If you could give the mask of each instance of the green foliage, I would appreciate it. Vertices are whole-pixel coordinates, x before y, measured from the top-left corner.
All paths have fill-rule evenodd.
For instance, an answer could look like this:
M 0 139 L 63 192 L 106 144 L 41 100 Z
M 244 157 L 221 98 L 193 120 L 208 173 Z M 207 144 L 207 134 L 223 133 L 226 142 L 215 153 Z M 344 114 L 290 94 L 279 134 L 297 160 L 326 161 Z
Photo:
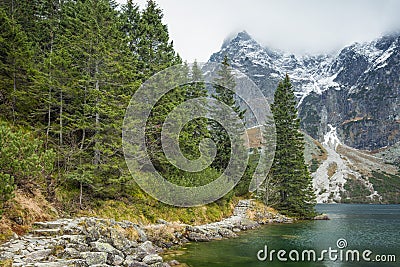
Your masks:
M 11 128 L 7 123 L 0 121 L 0 211 L 4 202 L 13 197 L 13 193 L 15 186 L 15 184 L 21 187 L 28 186 L 32 183 L 42 184 L 48 181 L 51 177 L 54 168 L 55 154 L 52 150 L 43 151 L 43 142 L 36 138 L 30 133 L 28 133 L 20 129 Z
M 169 176 L 169 181 L 176 184 L 181 186 L 192 187 L 196 187 L 208 184 L 216 179 L 221 176 L 220 172 L 210 167 L 198 172 L 178 172 L 177 174 Z
M 126 108 L 132 95 L 143 82 L 156 73 L 182 61 L 175 51 L 169 36 L 167 25 L 162 22 L 163 16 L 162 11 L 153 0 L 149 0 L 142 11 L 131 1 L 119 8 L 113 0 L 19 1 L 4 0 L 0 4 L 0 116 L 3 120 L 35 130 L 35 134 L 0 123 L 0 190 L 2 203 L 10 198 L 15 185 L 23 187 L 35 183 L 47 190 L 48 198 L 59 197 L 68 210 L 73 210 L 70 203 L 76 204 L 78 195 L 81 208 L 92 199 L 117 198 L 139 199 L 146 198 L 133 181 L 124 161 L 121 137 L 121 130 Z M 219 133 L 210 134 L 210 122 L 206 119 L 195 119 L 185 124 L 179 136 L 180 148 L 188 159 L 197 159 L 201 155 L 199 145 L 204 138 L 213 137 L 219 145 L 219 158 L 216 165 L 195 173 L 181 171 L 168 162 L 162 150 L 160 139 L 161 127 L 168 113 L 184 101 L 208 95 L 199 66 L 195 63 L 191 69 L 186 65 L 185 77 L 170 76 L 168 82 L 175 89 L 161 98 L 152 111 L 148 123 L 146 140 L 151 159 L 158 170 L 172 182 L 187 186 L 197 186 L 207 184 L 220 176 L 224 165 L 229 161 L 230 141 L 226 133 L 218 125 Z M 244 112 L 239 109 L 231 92 L 223 87 L 235 87 L 234 80 L 226 58 L 218 81 L 224 86 L 217 87 L 215 97 L 235 110 L 242 118 Z M 232 198 L 232 194 L 219 201 L 224 204 Z M 248 178 L 239 190 L 244 193 Z M 192 81 L 188 84 L 180 85 L 181 80 Z M 246 174 L 249 178 L 252 167 L 248 167 Z
M 373 184 L 374 188 L 379 194 L 383 196 L 382 202 L 385 203 L 399 203 L 400 199 L 400 178 L 399 174 L 395 175 L 382 172 L 373 171 L 372 173 L 372 177 L 369 177 L 369 181 Z
M 350 179 L 347 179 L 346 183 L 344 185 L 345 192 L 341 193 L 342 197 L 342 202 L 345 203 L 370 203 L 374 201 L 370 198 L 366 198 L 372 193 L 370 191 L 365 185 L 362 181 L 358 180 L 354 177 L 350 177 Z
M 55 153 L 50 149 L 45 151 L 43 148 L 43 142 L 35 137 L 30 133 L 27 133 L 19 129 L 11 129 L 6 123 L 2 122 L 0 124 L 0 167 L 1 173 L 12 176 L 15 182 L 19 187 L 34 181 L 37 182 L 42 183 L 51 176 L 54 169 Z
M 241 110 L 234 97 L 235 95 L 234 89 L 236 86 L 235 78 L 227 56 L 225 55 L 221 68 L 217 72 L 218 76 L 215 80 L 213 85 L 216 93 L 213 96 L 215 99 L 231 108 L 237 115 L 242 120 L 246 111 L 247 110 Z M 228 166 L 231 156 L 232 145 L 240 145 L 240 150 L 245 148 L 239 144 L 244 143 L 239 140 L 231 140 L 227 132 L 221 124 L 214 120 L 211 124 L 211 134 L 212 138 L 216 144 L 217 154 L 212 166 L 221 171 L 222 171 Z M 222 118 L 226 117 L 226 114 L 221 113 L 222 111 L 216 108 L 215 107 L 213 117 L 218 118 Z M 233 125 L 233 128 L 238 129 L 239 125 Z M 225 123 L 235 123 L 230 121 L 225 120 Z
M 275 191 L 271 192 L 270 188 L 266 188 L 267 198 L 274 203 L 274 207 L 286 214 L 301 218 L 311 218 L 315 213 L 314 209 L 315 197 L 312 188 L 311 177 L 304 161 L 304 139 L 300 129 L 300 122 L 297 116 L 296 102 L 294 92 L 288 76 L 286 75 L 285 79 L 279 84 L 274 96 L 274 102 L 271 107 L 276 127 L 276 133 L 277 143 L 274 161 L 271 169 L 269 183 L 267 186 L 274 186 Z
M 13 198 L 14 196 L 14 188 L 15 190 L 14 180 L 13 176 L 0 172 L 0 219 L 1 219 L 3 204 L 8 200 Z
M 21 26 L 4 11 L 0 5 L 0 89 L 0 114 L 8 117 L 14 121 L 18 118 L 26 118 L 30 108 L 29 102 L 32 106 L 32 100 L 29 99 L 29 91 L 25 89 L 31 85 L 32 59 L 32 54 L 31 45 L 28 41 L 27 37 Z
M 253 175 L 258 164 L 259 158 L 260 157 L 259 153 L 255 152 L 249 156 L 249 160 L 248 165 L 244 174 L 242 178 L 235 187 L 234 192 L 236 196 L 243 196 L 249 193 L 249 188 Z

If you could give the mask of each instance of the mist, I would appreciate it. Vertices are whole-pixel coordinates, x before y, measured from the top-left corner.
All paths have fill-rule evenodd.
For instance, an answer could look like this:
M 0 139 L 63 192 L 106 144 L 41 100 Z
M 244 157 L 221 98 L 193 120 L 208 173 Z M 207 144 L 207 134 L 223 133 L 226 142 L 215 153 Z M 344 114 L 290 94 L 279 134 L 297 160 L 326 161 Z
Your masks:
M 182 58 L 190 62 L 196 59 L 200 61 L 207 61 L 211 54 L 219 50 L 224 40 L 240 31 L 245 30 L 262 45 L 285 52 L 297 54 L 310 54 L 331 53 L 351 43 L 369 41 L 387 33 L 400 30 L 400 17 L 397 13 L 400 9 L 400 1 L 392 0 L 323 0 L 307 0 L 303 1 L 289 0 L 253 0 L 249 1 L 235 0 L 222 0 L 214 1 L 210 0 L 196 1 L 172 0 L 158 0 L 157 3 L 164 12 L 164 21 L 168 26 L 171 38 L 174 42 L 175 48 Z M 145 7 L 145 0 L 136 1 L 141 7 Z

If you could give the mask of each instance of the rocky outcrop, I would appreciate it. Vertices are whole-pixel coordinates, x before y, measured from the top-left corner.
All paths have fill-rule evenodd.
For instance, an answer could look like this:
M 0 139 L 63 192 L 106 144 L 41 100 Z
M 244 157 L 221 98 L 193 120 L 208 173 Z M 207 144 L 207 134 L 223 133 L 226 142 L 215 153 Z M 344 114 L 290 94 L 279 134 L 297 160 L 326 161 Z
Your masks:
M 12 259 L 15 267 L 21 266 L 26 267 L 35 266 L 39 267 L 74 266 L 80 266 L 84 267 L 91 266 L 124 266 L 128 267 L 135 266 L 150 266 L 155 267 L 168 266 L 157 253 L 162 250 L 154 245 L 148 240 L 142 229 L 138 225 L 127 221 L 119 222 L 109 219 L 87 218 L 78 218 L 76 219 L 62 219 L 51 222 L 39 222 L 35 224 L 30 234 L 12 240 L 2 245 L 0 249 L 0 260 Z
M 159 224 L 146 226 L 144 229 L 151 240 L 157 245 L 164 248 L 168 248 L 175 244 L 179 244 L 190 241 L 197 242 L 204 242 L 226 238 L 231 238 L 236 237 L 238 232 L 256 228 L 263 224 L 274 223 L 291 223 L 292 219 L 267 209 L 264 205 L 259 204 L 255 201 L 250 199 L 245 200 L 240 200 L 233 210 L 233 215 L 220 221 L 203 225 L 195 226 L 185 224 L 169 223 L 165 221 L 161 221 Z
M 50 222 L 36 222 L 30 234 L 16 238 L 0 246 L 0 260 L 12 259 L 14 266 L 35 267 L 55 267 L 59 266 L 100 267 L 112 266 L 137 267 L 154 267 L 171 266 L 167 263 L 164 263 L 162 258 L 159 254 L 163 249 L 191 241 L 200 242 L 236 237 L 238 232 L 255 228 L 265 223 L 291 223 L 291 219 L 272 211 L 253 200 L 240 200 L 234 209 L 232 216 L 217 222 L 196 226 L 179 223 L 173 223 L 160 219 L 157 224 L 143 226 L 127 221 L 120 222 L 110 219 L 89 218 L 61 219 Z

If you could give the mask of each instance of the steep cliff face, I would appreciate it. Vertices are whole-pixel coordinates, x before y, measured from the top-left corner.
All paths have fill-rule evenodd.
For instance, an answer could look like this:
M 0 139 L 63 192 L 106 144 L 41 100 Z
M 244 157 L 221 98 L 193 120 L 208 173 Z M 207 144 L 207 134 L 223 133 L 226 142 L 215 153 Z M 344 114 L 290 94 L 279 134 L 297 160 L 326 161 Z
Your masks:
M 299 116 L 301 117 L 303 130 L 316 139 L 322 142 L 325 134 L 329 131 L 328 123 L 337 128 L 338 136 L 343 143 L 353 148 L 372 150 L 387 146 L 391 146 L 400 140 L 400 36 L 395 34 L 382 37 L 372 42 L 360 44 L 356 43 L 344 48 L 338 53 L 334 55 L 299 56 L 291 55 L 265 48 L 260 45 L 245 32 L 240 32 L 236 37 L 229 41 L 225 42 L 220 51 L 210 57 L 211 62 L 221 62 L 224 55 L 228 55 L 233 67 L 237 68 L 246 74 L 258 85 L 269 100 L 273 101 L 273 94 L 278 82 L 287 73 L 291 78 L 297 95 L 299 99 Z
M 368 44 L 357 44 L 344 48 L 333 62 L 330 68 L 331 73 L 338 73 L 333 81 L 339 84 L 339 88 L 329 88 L 321 93 L 312 92 L 304 98 L 300 108 L 300 116 L 303 120 L 302 127 L 314 138 L 320 139 L 326 129 L 327 124 L 337 125 L 340 138 L 346 144 L 354 148 L 370 150 L 392 145 L 400 140 L 400 37 L 387 36 Z
M 309 135 L 306 139 L 313 150 L 306 149 L 306 157 L 312 172 L 318 202 L 400 202 L 400 180 L 397 167 L 392 166 L 400 161 L 398 150 L 400 138 L 400 34 L 387 35 L 368 43 L 356 43 L 344 48 L 337 53 L 328 55 L 298 56 L 275 51 L 261 46 L 245 32 L 240 32 L 232 39 L 224 43 L 220 51 L 210 57 L 210 62 L 221 62 L 225 54 L 230 58 L 232 66 L 246 74 L 257 84 L 269 101 L 273 101 L 273 95 L 278 83 L 287 73 L 290 77 L 298 100 L 299 115 L 303 131 Z M 318 156 L 313 152 L 320 150 L 313 143 L 318 143 L 325 152 Z M 374 155 L 367 151 L 379 152 Z

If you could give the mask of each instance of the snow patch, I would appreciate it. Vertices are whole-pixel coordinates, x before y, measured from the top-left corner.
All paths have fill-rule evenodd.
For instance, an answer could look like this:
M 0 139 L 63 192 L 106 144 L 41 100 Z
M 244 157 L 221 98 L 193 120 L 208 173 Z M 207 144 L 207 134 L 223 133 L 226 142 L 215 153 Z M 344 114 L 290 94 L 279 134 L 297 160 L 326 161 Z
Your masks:
M 336 132 L 337 127 L 333 127 L 331 124 L 327 124 L 330 129 L 330 131 L 329 132 L 325 134 L 324 139 L 323 145 L 325 145 L 331 148 L 336 150 L 338 145 L 341 144 L 341 143 L 337 135 L 337 130 Z
M 324 141 L 322 144 L 326 150 L 328 155 L 326 160 L 320 165 L 316 172 L 312 174 L 313 180 L 313 187 L 315 191 L 318 203 L 340 202 L 342 193 L 345 192 L 344 186 L 348 179 L 355 179 L 361 182 L 371 193 L 368 198 L 373 199 L 377 197 L 381 200 L 381 196 L 374 189 L 373 184 L 369 182 L 369 180 L 364 178 L 360 173 L 351 168 L 352 164 L 349 158 L 339 154 L 337 151 L 339 145 L 347 149 L 352 149 L 341 142 L 337 134 L 337 128 L 328 123 L 329 131 L 324 136 Z

